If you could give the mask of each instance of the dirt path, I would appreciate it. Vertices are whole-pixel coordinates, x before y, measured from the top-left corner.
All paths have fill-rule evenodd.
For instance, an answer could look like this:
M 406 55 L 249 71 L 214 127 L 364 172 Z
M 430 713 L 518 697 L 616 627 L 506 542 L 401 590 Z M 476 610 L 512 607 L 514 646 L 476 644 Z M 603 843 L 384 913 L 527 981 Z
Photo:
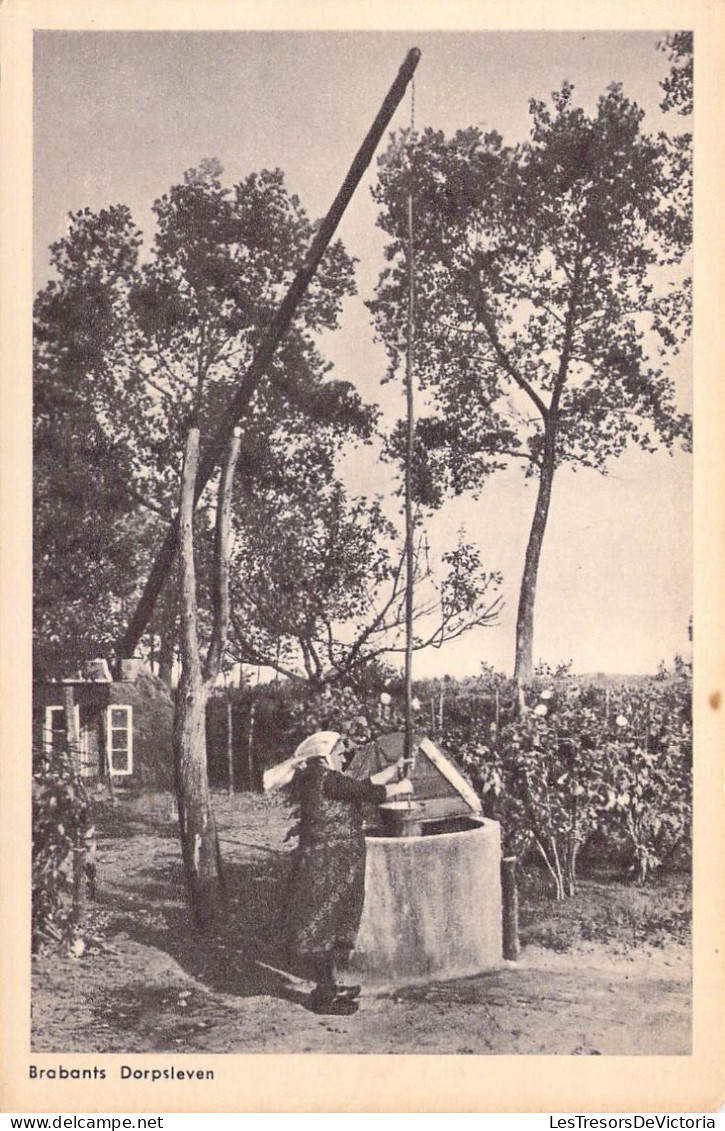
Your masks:
M 352 1018 L 323 1018 L 308 1009 L 309 985 L 274 970 L 282 965 L 276 944 L 275 925 L 286 861 L 282 838 L 288 821 L 283 810 L 258 799 L 236 800 L 220 813 L 232 898 L 230 924 L 212 937 L 202 938 L 190 929 L 183 898 L 177 841 L 167 812 L 142 814 L 134 821 L 117 814 L 104 830 L 100 848 L 102 890 L 93 933 L 81 958 L 49 956 L 36 961 L 33 1000 L 33 1049 L 38 1052 L 264 1052 L 647 1055 L 686 1054 L 690 1051 L 690 962 L 687 948 L 673 944 L 655 949 L 633 947 L 623 954 L 593 942 L 561 954 L 530 946 L 517 964 L 471 978 L 381 991 L 363 996 L 359 1012 Z

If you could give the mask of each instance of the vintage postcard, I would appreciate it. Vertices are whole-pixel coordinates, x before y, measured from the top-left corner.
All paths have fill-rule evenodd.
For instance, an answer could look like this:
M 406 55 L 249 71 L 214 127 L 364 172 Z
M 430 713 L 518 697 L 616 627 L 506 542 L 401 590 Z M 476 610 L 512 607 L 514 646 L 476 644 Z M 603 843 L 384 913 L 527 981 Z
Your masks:
M 721 346 L 724 8 L 713 0 L 530 4 L 205 4 L 7 0 L 0 8 L 2 43 L 2 786 L 4 891 L 1 1107 L 16 1112 L 715 1111 L 723 1100 L 723 519 Z

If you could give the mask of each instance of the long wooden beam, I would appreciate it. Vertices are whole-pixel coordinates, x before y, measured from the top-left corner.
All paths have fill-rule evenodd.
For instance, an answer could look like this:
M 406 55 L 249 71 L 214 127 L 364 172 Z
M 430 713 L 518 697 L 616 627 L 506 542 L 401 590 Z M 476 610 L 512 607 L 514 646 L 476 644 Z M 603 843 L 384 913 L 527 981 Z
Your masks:
M 244 417 L 252 397 L 278 346 L 289 327 L 298 306 L 381 139 L 403 97 L 420 59 L 420 50 L 414 47 L 408 53 L 368 133 L 356 154 L 343 183 L 316 235 L 250 366 L 243 377 L 224 417 L 224 422 L 205 448 L 196 478 L 195 497 L 196 503 L 219 463 L 235 427 Z M 119 657 L 132 657 L 147 626 L 173 560 L 178 545 L 178 514 L 170 527 L 153 565 L 137 607 L 118 649 Z

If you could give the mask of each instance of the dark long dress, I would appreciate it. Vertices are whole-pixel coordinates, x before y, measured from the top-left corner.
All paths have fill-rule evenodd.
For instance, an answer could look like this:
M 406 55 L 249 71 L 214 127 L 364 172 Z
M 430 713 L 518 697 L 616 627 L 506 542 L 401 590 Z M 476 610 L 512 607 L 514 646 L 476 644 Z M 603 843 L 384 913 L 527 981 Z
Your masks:
M 363 803 L 385 801 L 386 786 L 374 785 L 369 779 L 355 780 L 329 768 L 322 761 L 314 760 L 294 776 L 293 791 L 299 803 L 300 819 L 299 843 L 288 890 L 286 914 L 286 944 L 291 957 L 299 962 L 353 948 L 363 909 L 366 849 L 363 828 Z

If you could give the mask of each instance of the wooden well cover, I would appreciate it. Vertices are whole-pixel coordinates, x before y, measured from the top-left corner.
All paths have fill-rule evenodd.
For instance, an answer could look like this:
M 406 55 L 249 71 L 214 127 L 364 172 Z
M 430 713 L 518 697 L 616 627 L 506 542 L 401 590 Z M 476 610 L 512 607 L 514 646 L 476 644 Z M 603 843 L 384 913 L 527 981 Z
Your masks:
M 422 822 L 435 821 L 450 817 L 465 816 L 481 813 L 481 801 L 452 761 L 427 737 L 416 735 L 413 742 L 414 762 L 410 775 L 414 789 L 413 798 L 422 806 L 419 815 Z M 404 733 L 394 733 L 379 737 L 356 752 L 346 771 L 355 778 L 368 777 L 398 760 L 404 753 Z

